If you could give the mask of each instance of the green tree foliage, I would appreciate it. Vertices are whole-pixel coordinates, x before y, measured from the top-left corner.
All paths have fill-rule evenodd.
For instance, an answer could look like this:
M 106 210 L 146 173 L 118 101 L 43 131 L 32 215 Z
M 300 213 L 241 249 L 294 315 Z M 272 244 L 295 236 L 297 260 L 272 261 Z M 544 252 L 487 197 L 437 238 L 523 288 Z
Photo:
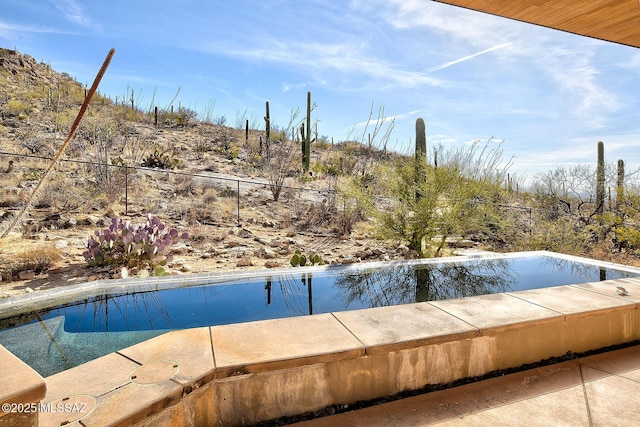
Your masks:
M 495 202 L 500 195 L 500 190 L 495 180 L 488 176 L 473 179 L 465 176 L 456 161 L 437 167 L 428 166 L 425 171 L 426 179 L 419 180 L 415 178 L 416 169 L 411 159 L 401 159 L 394 164 L 391 171 L 380 171 L 376 174 L 386 176 L 387 194 L 394 194 L 396 198 L 394 208 L 377 213 L 380 226 L 379 230 L 382 237 L 408 242 L 409 248 L 416 251 L 419 257 L 441 256 L 447 237 L 454 235 L 463 235 L 470 232 L 481 233 L 489 231 L 489 227 L 498 226 L 488 218 L 498 219 L 494 211 Z

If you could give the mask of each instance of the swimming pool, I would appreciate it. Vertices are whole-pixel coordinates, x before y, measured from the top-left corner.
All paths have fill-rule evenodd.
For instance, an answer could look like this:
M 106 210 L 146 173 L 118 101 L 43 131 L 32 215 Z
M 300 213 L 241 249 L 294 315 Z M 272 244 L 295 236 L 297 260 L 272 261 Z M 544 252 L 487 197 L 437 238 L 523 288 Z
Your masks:
M 72 297 L 69 289 L 61 295 L 63 303 L 53 298 L 42 298 L 37 307 L 7 318 L 8 304 L 3 301 L 0 310 L 0 343 L 45 377 L 171 330 L 384 306 L 597 281 L 640 276 L 640 270 L 545 252 L 535 252 L 477 257 L 467 257 L 296 269 L 268 270 L 257 272 L 192 277 L 188 280 L 177 277 L 140 281 L 112 281 L 104 286 L 88 284 L 87 290 Z M 37 299 L 32 295 L 22 298 L 32 302 Z

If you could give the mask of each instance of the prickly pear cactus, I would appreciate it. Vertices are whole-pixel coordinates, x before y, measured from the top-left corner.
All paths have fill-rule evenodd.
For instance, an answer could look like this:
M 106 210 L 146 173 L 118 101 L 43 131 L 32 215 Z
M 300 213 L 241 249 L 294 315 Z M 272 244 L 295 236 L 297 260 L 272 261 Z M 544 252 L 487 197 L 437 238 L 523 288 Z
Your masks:
M 312 252 L 308 255 L 308 257 L 303 254 L 300 250 L 296 250 L 289 263 L 294 267 L 300 267 L 308 265 L 312 266 L 315 265 L 322 265 L 323 261 L 319 254 Z

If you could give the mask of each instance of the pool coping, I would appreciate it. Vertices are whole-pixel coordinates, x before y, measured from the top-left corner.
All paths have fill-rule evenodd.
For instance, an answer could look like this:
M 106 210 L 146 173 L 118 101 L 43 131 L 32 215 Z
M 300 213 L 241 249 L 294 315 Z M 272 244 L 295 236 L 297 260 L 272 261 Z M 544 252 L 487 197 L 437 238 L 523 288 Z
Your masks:
M 539 289 L 385 307 L 172 331 L 43 379 L 34 372 L 30 373 L 30 390 L 41 390 L 46 384 L 46 394 L 41 401 L 45 406 L 62 402 L 85 402 L 86 413 L 66 414 L 41 411 L 35 425 L 50 425 L 59 420 L 94 425 L 176 423 L 235 425 L 257 422 L 390 395 L 407 390 L 419 389 L 426 384 L 443 384 L 572 352 L 586 351 L 640 340 L 640 277 Z M 17 386 L 3 375 L 2 390 L 12 390 Z M 626 286 L 630 296 L 616 294 L 616 285 Z M 279 273 L 269 270 L 250 273 L 256 276 Z M 522 256 L 549 253 L 537 251 L 516 254 Z M 1 422 L 15 414 L 0 413 Z M 0 356 L 11 354 L 0 345 Z M 566 259 L 586 261 L 582 258 L 561 256 Z M 462 260 L 458 257 L 434 261 Z M 390 263 L 368 263 L 367 267 Z M 0 401 L 5 402 L 5 393 L 0 393 Z M 606 263 L 619 269 L 624 266 Z

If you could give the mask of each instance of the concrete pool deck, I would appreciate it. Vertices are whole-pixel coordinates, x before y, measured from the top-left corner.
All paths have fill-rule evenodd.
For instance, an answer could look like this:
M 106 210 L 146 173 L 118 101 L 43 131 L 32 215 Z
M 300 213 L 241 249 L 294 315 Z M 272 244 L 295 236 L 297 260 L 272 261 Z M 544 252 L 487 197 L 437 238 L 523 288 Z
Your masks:
M 640 340 L 640 277 L 439 301 L 173 331 L 44 378 L 0 346 L 0 402 L 17 410 L 0 412 L 0 426 L 213 425 L 231 426 L 244 425 L 377 399 L 434 384 L 448 384 L 463 378 L 477 377 L 572 352 L 579 353 Z M 631 348 L 501 377 L 309 422 L 352 426 L 350 416 L 360 417 L 368 424 L 393 425 L 393 418 L 407 422 L 394 425 L 425 425 L 436 422 L 514 425 L 498 419 L 495 411 L 545 410 L 579 399 L 580 390 L 593 426 L 599 424 L 599 407 L 625 414 L 639 413 L 633 399 L 639 379 L 640 347 Z M 553 424 L 582 425 L 567 417 L 581 410 L 569 409 L 555 418 Z M 34 404 L 41 410 L 31 415 L 24 412 L 25 404 Z M 624 286 L 630 293 L 626 296 L 617 295 L 616 286 Z M 536 418 L 521 419 L 526 425 L 536 425 Z M 613 424 L 626 418 L 610 415 Z M 414 418 L 409 417 L 432 414 L 432 418 Z

